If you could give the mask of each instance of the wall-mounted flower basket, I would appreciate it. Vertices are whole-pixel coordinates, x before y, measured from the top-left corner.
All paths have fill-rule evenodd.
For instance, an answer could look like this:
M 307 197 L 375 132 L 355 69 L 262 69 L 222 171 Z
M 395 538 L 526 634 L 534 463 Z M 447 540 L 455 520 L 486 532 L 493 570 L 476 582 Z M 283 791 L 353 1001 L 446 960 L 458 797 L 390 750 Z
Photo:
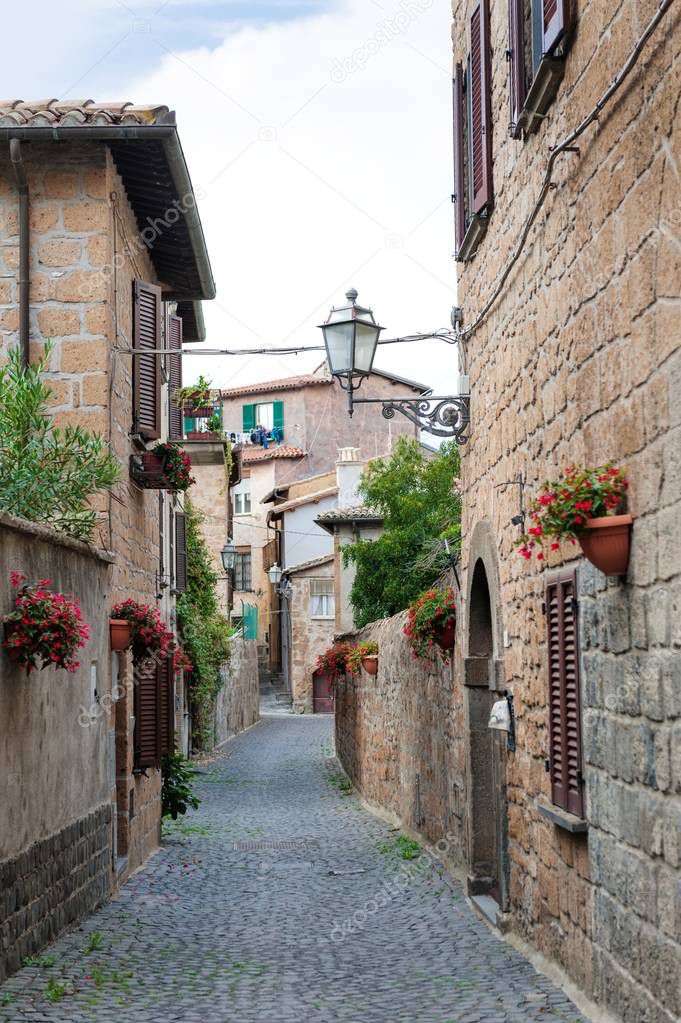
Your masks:
M 549 543 L 551 552 L 560 550 L 561 540 L 580 545 L 585 556 L 606 575 L 619 576 L 626 574 L 629 561 L 631 531 L 633 520 L 631 516 L 617 513 L 624 501 L 629 484 L 622 470 L 609 463 L 596 468 L 571 467 L 557 480 L 544 482 L 530 509 L 532 525 L 518 543 L 521 555 L 528 561 L 535 553 L 538 560 L 544 560 L 544 546 Z
M 157 653 L 166 656 L 174 642 L 174 637 L 161 617 L 158 609 L 149 605 L 139 603 L 131 599 L 127 600 L 115 605 L 112 611 L 113 620 L 117 622 L 124 620 L 130 631 L 129 642 L 132 646 L 134 660 L 138 662 Z
M 2 645 L 11 660 L 29 674 L 33 671 L 51 667 L 65 669 L 71 673 L 76 672 L 80 665 L 75 659 L 76 650 L 84 647 L 89 636 L 89 626 L 83 622 L 79 601 L 72 596 L 53 592 L 50 588 L 52 580 L 44 579 L 34 584 L 28 584 L 25 576 L 21 573 L 13 571 L 10 576 L 12 585 L 17 591 L 14 600 L 14 610 L 4 617 L 4 637 Z
M 191 463 L 189 457 L 179 445 L 169 442 L 159 444 L 151 451 L 130 455 L 130 476 L 144 489 L 177 491 L 186 491 L 195 481 L 190 475 Z
M 633 520 L 629 514 L 588 519 L 582 532 L 578 538 L 582 551 L 591 563 L 607 576 L 626 576 L 630 557 L 631 535 Z
M 110 619 L 109 623 L 110 631 L 110 645 L 112 651 L 121 651 L 127 649 L 130 645 L 132 641 L 132 626 L 129 620 L 123 619 Z
M 361 660 L 362 667 L 369 676 L 376 676 L 378 672 L 378 654 L 368 654 L 363 656 Z
M 433 666 L 436 660 L 436 647 L 440 650 L 442 659 L 446 664 L 449 660 L 451 652 L 454 648 L 456 635 L 456 602 L 454 589 L 450 587 L 443 590 L 428 590 L 410 605 L 407 623 L 404 629 L 404 633 L 413 652 L 413 656 L 426 662 Z

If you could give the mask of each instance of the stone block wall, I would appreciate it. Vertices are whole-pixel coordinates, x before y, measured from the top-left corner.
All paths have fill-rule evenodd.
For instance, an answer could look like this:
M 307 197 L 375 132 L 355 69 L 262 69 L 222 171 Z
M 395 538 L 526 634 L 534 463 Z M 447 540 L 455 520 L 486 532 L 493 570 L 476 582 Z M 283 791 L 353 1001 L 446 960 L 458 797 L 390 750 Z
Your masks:
M 231 660 L 223 669 L 223 687 L 217 699 L 215 721 L 215 739 L 217 747 L 235 735 L 254 725 L 259 719 L 259 687 L 257 642 L 239 639 L 231 644 Z
M 586 991 L 629 1023 L 670 1023 L 677 1018 L 681 988 L 680 895 L 681 787 L 678 746 L 681 562 L 678 534 L 681 521 L 681 332 L 679 328 L 679 261 L 681 210 L 681 135 L 676 114 L 681 70 L 681 20 L 674 4 L 621 91 L 578 142 L 579 152 L 562 155 L 556 165 L 554 185 L 496 305 L 464 346 L 472 396 L 472 435 L 463 452 L 463 534 L 470 539 L 481 525 L 493 536 L 499 579 L 495 617 L 495 656 L 502 662 L 505 684 L 515 692 L 519 749 L 507 762 L 511 913 L 514 927 L 546 954 L 556 959 Z M 579 566 L 583 751 L 588 835 L 571 835 L 541 817 L 538 804 L 549 801 L 546 635 L 542 609 L 546 571 L 575 560 L 576 550 L 569 545 L 527 565 L 513 550 L 520 531 L 510 521 L 519 511 L 518 487 L 497 485 L 524 476 L 530 494 L 570 463 L 597 465 L 609 460 L 624 466 L 631 481 L 629 509 L 635 517 L 631 565 L 626 581 L 607 580 L 584 563 Z M 465 324 L 471 324 L 488 299 L 517 242 L 525 218 L 539 194 L 550 149 L 582 120 L 618 72 L 657 6 L 650 0 L 629 0 L 609 5 L 590 0 L 576 5 L 576 28 L 557 95 L 537 133 L 522 142 L 508 138 L 508 13 L 505 5 L 491 5 L 493 164 L 495 202 L 486 234 L 472 262 L 458 265 L 459 297 Z M 454 5 L 454 57 L 465 60 L 471 3 Z M 463 543 L 463 579 L 470 583 L 476 555 Z
M 106 707 L 111 695 L 111 670 L 107 606 L 111 589 L 112 557 L 43 527 L 1 514 L 0 519 L 0 618 L 11 610 L 14 601 L 9 579 L 11 570 L 23 572 L 31 582 L 50 577 L 55 592 L 73 593 L 80 602 L 84 620 L 90 627 L 90 638 L 79 654 L 80 668 L 73 674 L 54 669 L 41 670 L 28 677 L 13 664 L 5 652 L 0 652 L 0 897 L 2 925 L 0 929 L 0 978 L 57 934 L 59 930 L 88 912 L 109 893 L 113 884 L 114 837 L 112 827 L 112 806 L 115 796 Z
M 34 954 L 55 939 L 61 931 L 84 918 L 109 897 L 112 882 L 111 843 L 112 805 L 107 803 L 90 814 L 47 838 L 37 842 L 14 859 L 0 863 L 0 885 L 3 927 L 0 931 L 0 981 L 19 968 L 25 958 Z
M 364 798 L 396 816 L 410 832 L 420 832 L 429 843 L 438 844 L 442 855 L 457 867 L 464 861 L 466 835 L 464 794 L 466 781 L 464 735 L 464 711 L 458 662 L 431 668 L 414 659 L 403 632 L 407 617 L 404 613 L 343 636 L 354 644 L 373 639 L 379 646 L 379 671 L 375 677 L 362 672 L 356 679 L 348 675 L 336 684 L 336 750 L 344 769 Z

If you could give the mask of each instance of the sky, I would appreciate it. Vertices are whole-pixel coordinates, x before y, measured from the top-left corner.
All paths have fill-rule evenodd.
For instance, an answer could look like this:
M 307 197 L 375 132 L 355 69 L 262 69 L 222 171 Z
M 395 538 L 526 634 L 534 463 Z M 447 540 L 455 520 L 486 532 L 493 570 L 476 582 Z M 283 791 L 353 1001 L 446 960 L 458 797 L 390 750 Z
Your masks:
M 453 248 L 451 94 L 451 7 L 446 0 L 167 0 L 30 0 L 22 5 L 10 5 L 3 17 L 4 36 L 16 42 L 4 50 L 2 73 L 5 97 L 29 99 L 49 97 L 163 103 L 176 111 L 182 144 L 196 191 L 218 292 L 216 301 L 205 304 L 209 347 L 250 348 L 321 344 L 319 325 L 350 286 L 358 289 L 360 301 L 372 307 L 388 338 L 448 326 L 456 294 Z M 186 357 L 185 380 L 194 380 L 200 371 L 221 388 L 313 370 L 323 358 L 322 352 L 298 356 Z M 438 340 L 380 348 L 376 366 L 431 385 L 438 394 L 452 393 L 458 375 L 456 349 Z

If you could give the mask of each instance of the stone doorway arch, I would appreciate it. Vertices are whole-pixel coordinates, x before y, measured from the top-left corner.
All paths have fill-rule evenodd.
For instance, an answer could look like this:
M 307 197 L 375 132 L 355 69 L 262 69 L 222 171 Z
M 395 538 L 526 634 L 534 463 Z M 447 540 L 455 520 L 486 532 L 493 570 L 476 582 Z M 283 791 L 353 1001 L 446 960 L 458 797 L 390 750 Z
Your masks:
M 506 734 L 489 730 L 488 723 L 493 702 L 503 697 L 505 691 L 503 665 L 499 655 L 502 633 L 496 546 L 490 524 L 482 522 L 475 527 L 470 548 L 467 594 L 467 655 L 465 661 L 465 691 L 467 734 L 467 796 L 468 886 L 470 895 L 489 895 L 505 911 L 509 903 L 508 822 L 508 802 L 506 784 Z

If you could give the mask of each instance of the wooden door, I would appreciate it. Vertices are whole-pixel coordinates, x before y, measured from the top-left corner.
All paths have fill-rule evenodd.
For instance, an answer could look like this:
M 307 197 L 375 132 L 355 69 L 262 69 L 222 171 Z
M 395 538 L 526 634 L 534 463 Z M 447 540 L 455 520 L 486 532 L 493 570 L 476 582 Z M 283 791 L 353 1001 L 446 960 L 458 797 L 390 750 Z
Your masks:
M 314 713 L 334 713 L 334 692 L 332 683 L 329 675 L 321 672 L 315 672 L 313 676 L 313 695 Z

